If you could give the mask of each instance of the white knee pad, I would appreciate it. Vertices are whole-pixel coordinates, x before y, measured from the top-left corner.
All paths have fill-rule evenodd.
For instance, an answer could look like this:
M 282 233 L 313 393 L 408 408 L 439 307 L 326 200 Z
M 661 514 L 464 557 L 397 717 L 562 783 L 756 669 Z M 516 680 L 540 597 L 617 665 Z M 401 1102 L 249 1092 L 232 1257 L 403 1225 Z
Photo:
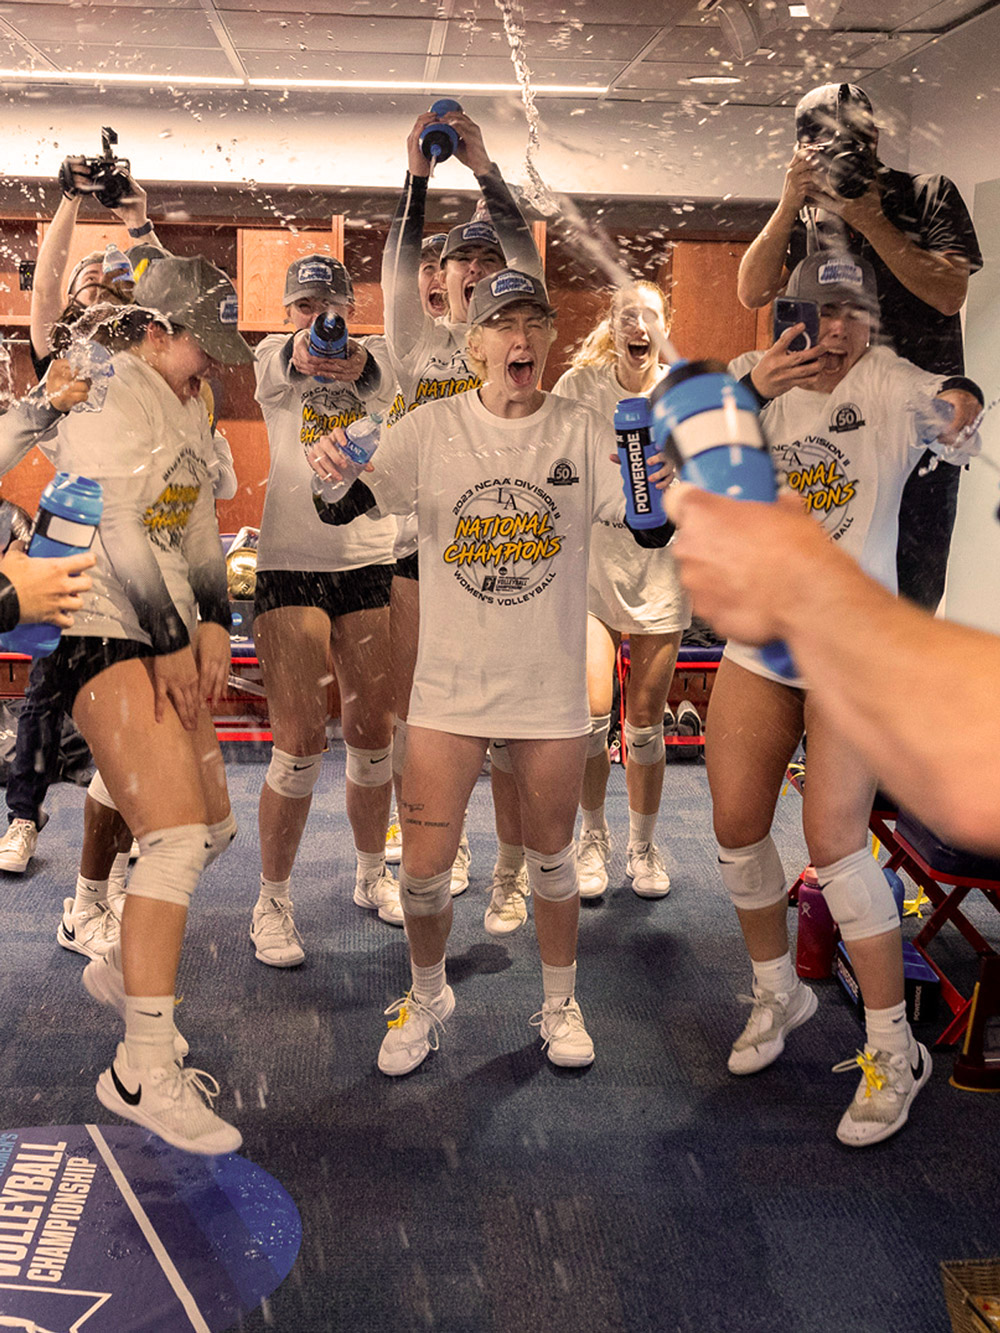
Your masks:
M 235 816 L 231 810 L 229 814 L 224 820 L 208 826 L 207 840 L 209 845 L 207 851 L 205 863 L 205 869 L 226 850 L 236 836 L 238 826 Z
M 494 738 L 489 741 L 489 752 L 492 765 L 501 771 L 513 775 L 513 767 L 510 756 L 507 740 Z
M 603 715 L 591 715 L 590 720 L 591 729 L 588 738 L 586 755 L 588 759 L 598 757 L 604 753 L 610 729 L 611 713 Z
M 394 723 L 394 735 L 392 749 L 392 772 L 398 777 L 402 776 L 405 760 L 407 737 L 407 721 L 396 716 Z
M 880 866 L 866 847 L 830 865 L 815 868 L 828 907 L 845 941 L 862 940 L 899 928 L 899 914 L 888 882 Z
M 292 755 L 273 746 L 271 758 L 265 778 L 266 783 L 277 795 L 298 800 L 310 796 L 319 776 L 323 753 L 303 756 Z
M 571 842 L 559 852 L 547 856 L 526 847 L 524 852 L 529 884 L 534 896 L 547 901 L 557 902 L 566 901 L 579 892 L 575 842 Z
M 441 913 L 452 902 L 451 889 L 451 867 L 438 874 L 424 879 L 414 877 L 408 874 L 405 868 L 401 868 L 399 875 L 399 898 L 405 914 L 413 916 L 432 916 Z
M 665 761 L 663 730 L 662 724 L 643 727 L 635 727 L 626 720 L 624 730 L 628 762 L 632 762 L 642 766 L 652 766 Z
M 107 808 L 117 811 L 117 806 L 110 794 L 99 771 L 95 772 L 88 786 L 88 793 L 94 800 Z
M 140 855 L 130 879 L 127 892 L 131 896 L 173 903 L 186 908 L 205 864 L 208 840 L 208 827 L 204 824 L 190 824 L 149 832 L 139 839 Z
M 768 835 L 758 843 L 735 849 L 719 846 L 718 853 L 720 873 L 723 883 L 735 907 L 746 910 L 756 910 L 772 906 L 781 900 L 786 892 L 786 881 L 782 865 L 772 838 Z
M 346 745 L 347 756 L 346 763 L 346 777 L 357 785 L 370 788 L 381 787 L 392 781 L 392 746 L 387 746 L 376 749 L 364 749 Z

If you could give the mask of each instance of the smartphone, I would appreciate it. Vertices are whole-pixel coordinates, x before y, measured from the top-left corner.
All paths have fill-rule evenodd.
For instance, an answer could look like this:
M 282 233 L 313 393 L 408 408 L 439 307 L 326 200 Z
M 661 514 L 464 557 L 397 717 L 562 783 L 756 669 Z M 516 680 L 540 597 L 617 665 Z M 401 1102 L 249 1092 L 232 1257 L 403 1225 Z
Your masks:
M 819 308 L 816 302 L 779 297 L 775 300 L 774 311 L 774 339 L 776 340 L 789 328 L 800 323 L 805 324 L 805 331 L 796 336 L 788 346 L 788 351 L 801 351 L 815 345 L 819 339 Z

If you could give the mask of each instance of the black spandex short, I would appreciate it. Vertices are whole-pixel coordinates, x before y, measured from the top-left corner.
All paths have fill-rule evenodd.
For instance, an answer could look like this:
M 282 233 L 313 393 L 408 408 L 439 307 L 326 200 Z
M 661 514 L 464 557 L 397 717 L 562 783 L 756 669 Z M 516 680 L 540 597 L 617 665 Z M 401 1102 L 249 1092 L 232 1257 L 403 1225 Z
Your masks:
M 395 577 L 411 579 L 415 581 L 419 581 L 418 551 L 397 560 L 395 567 Z
M 121 661 L 155 657 L 150 645 L 127 639 L 104 638 L 93 636 L 63 636 L 57 649 L 44 660 L 44 679 L 54 696 L 60 698 L 66 712 L 71 714 L 78 693 L 89 681 L 108 668 Z
M 367 566 L 339 572 L 266 570 L 257 572 L 254 605 L 255 618 L 273 609 L 291 606 L 319 607 L 332 619 L 358 611 L 389 606 L 391 581 L 394 565 L 388 564 Z

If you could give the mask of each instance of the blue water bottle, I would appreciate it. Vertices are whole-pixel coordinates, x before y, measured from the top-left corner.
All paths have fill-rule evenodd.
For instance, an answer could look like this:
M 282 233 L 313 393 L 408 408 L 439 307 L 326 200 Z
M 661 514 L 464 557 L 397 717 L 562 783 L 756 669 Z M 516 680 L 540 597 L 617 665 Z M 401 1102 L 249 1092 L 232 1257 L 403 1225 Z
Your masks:
M 308 343 L 309 353 L 314 357 L 343 359 L 347 358 L 348 331 L 345 320 L 340 316 L 327 313 L 317 315 L 310 328 Z M 331 382 L 329 377 L 316 376 L 322 383 Z
M 103 495 L 100 483 L 76 474 L 58 472 L 43 492 L 27 553 L 31 557 L 66 557 L 87 552 L 91 548 L 103 508 Z M 0 642 L 6 651 L 41 657 L 51 654 L 59 644 L 61 632 L 57 626 L 46 624 L 22 624 L 0 637 Z
M 674 461 L 681 478 L 713 493 L 737 499 L 773 502 L 777 491 L 773 464 L 760 428 L 757 400 L 750 390 L 727 373 L 721 363 L 709 361 L 678 362 L 651 393 L 652 433 L 656 450 Z M 766 667 L 786 679 L 794 680 L 798 674 L 785 644 L 775 640 L 759 650 Z
M 427 126 L 422 130 L 419 139 L 419 145 L 424 156 L 434 164 L 447 160 L 457 149 L 459 142 L 459 136 L 455 129 L 446 123 L 435 123 Z M 434 102 L 430 108 L 430 112 L 440 117 L 449 113 L 463 110 L 461 106 L 455 99 L 443 98 Z
M 667 521 L 661 492 L 650 482 L 648 472 L 648 458 L 658 451 L 652 433 L 652 420 L 650 402 L 644 396 L 621 399 L 616 406 L 613 419 L 626 502 L 626 520 L 633 529 L 649 529 L 663 526 Z

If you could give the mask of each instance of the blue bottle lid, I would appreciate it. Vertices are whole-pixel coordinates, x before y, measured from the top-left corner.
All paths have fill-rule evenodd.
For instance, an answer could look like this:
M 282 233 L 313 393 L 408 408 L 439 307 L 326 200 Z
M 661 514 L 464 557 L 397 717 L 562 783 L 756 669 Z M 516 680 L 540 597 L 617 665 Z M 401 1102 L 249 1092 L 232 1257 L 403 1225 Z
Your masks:
M 614 414 L 614 426 L 616 430 L 629 430 L 638 429 L 649 426 L 651 421 L 651 413 L 649 401 L 644 397 L 633 397 L 620 400 L 616 406 Z
M 441 116 L 456 111 L 461 112 L 462 108 L 459 102 L 451 98 L 441 98 L 434 102 L 430 108 L 430 112 L 436 115 Z
M 43 507 L 50 512 L 74 521 L 96 525 L 100 520 L 103 509 L 103 493 L 100 483 L 80 475 L 62 471 L 57 473 L 46 488 L 41 501 Z

